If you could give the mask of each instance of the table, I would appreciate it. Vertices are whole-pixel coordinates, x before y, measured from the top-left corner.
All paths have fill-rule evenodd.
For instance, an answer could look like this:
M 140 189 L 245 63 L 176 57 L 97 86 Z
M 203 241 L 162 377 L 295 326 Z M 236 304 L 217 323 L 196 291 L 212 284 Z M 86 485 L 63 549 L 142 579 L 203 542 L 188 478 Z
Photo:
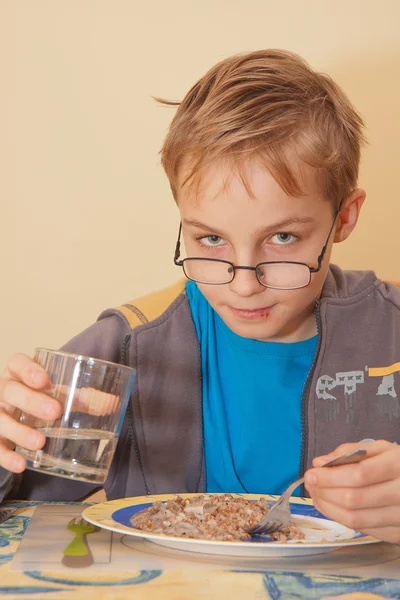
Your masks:
M 87 600 L 124 600 L 129 597 L 138 600 L 203 600 L 207 599 L 236 600 L 297 600 L 303 598 L 309 600 L 338 597 L 354 600 L 375 600 L 385 598 L 400 598 L 400 578 L 364 578 L 345 576 L 271 571 L 251 572 L 212 570 L 169 570 L 126 571 L 104 576 L 97 574 L 95 578 L 75 569 L 67 574 L 32 571 L 16 572 L 11 569 L 11 560 L 18 547 L 30 518 L 39 502 L 5 502 L 2 506 L 12 506 L 20 508 L 18 513 L 0 526 L 0 597 L 9 600 L 27 598 L 38 600 L 67 600 L 83 598 Z M 75 505 L 88 506 L 83 503 L 70 503 Z

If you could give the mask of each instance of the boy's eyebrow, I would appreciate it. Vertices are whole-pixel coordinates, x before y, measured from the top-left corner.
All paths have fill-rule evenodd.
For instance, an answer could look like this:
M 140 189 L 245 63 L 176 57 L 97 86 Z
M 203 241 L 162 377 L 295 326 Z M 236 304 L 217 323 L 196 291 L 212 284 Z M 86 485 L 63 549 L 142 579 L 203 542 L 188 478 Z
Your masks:
M 212 231 L 216 229 L 214 227 L 210 227 L 207 225 L 198 221 L 184 218 L 183 220 L 182 218 L 182 224 L 192 226 L 197 228 L 202 229 L 205 231 Z
M 288 218 L 267 226 L 258 228 L 256 231 L 257 234 L 264 234 L 273 231 L 278 231 L 283 228 L 293 225 L 298 224 L 306 224 L 315 223 L 315 219 L 312 217 L 306 217 L 294 216 L 289 218 Z M 183 224 L 199 228 L 207 232 L 213 231 L 217 231 L 217 228 L 209 226 L 196 220 L 188 219 L 184 218 L 182 221 Z
M 292 216 L 294 217 L 287 218 L 265 227 L 261 227 L 257 229 L 257 233 L 266 233 L 272 231 L 277 231 L 286 227 L 299 224 L 302 225 L 311 224 L 315 223 L 315 220 L 312 216 L 308 217 Z

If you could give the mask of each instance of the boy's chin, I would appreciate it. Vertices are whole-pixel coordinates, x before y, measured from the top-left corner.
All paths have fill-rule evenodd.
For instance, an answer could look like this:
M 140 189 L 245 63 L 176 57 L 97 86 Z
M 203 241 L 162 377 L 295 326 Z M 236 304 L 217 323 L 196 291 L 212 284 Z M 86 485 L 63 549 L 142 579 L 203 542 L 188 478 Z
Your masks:
M 299 322 L 293 318 L 292 322 L 278 313 L 275 306 L 266 318 L 252 319 L 247 320 L 235 317 L 230 314 L 220 314 L 226 325 L 236 334 L 244 338 L 253 339 L 263 341 L 290 343 L 301 341 L 309 338 L 316 333 L 315 328 L 315 318 L 311 316 L 311 321 L 308 320 Z
M 236 334 L 244 338 L 254 339 L 264 341 L 279 341 L 279 338 L 284 336 L 283 328 L 278 325 L 269 314 L 269 316 L 263 319 L 258 319 L 246 321 L 234 318 L 224 319 L 225 324 Z

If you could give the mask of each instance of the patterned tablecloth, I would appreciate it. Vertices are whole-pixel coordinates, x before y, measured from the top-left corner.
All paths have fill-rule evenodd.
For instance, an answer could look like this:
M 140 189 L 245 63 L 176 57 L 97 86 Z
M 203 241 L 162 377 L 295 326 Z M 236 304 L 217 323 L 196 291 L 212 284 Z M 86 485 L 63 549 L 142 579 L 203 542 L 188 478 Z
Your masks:
M 91 600 L 136 598 L 134 600 L 163 600 L 214 599 L 229 600 L 241 599 L 248 600 L 296 600 L 300 599 L 319 600 L 332 597 L 353 600 L 368 600 L 387 598 L 400 598 L 400 578 L 363 578 L 331 574 L 327 575 L 273 571 L 247 572 L 224 570 L 168 570 L 120 571 L 110 574 L 85 574 L 73 568 L 68 574 L 37 571 L 18 572 L 11 569 L 11 563 L 37 502 L 10 502 L 1 506 L 17 506 L 21 510 L 0 526 L 0 597 L 5 599 L 60 600 L 80 599 Z

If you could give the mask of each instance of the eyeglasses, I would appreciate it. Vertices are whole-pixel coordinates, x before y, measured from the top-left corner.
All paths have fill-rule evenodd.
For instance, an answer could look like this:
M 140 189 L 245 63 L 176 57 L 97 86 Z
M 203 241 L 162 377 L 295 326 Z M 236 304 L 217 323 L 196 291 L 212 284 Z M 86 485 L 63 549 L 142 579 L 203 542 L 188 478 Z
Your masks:
M 180 261 L 180 241 L 182 229 L 182 223 L 180 223 L 178 238 L 175 249 L 174 261 L 175 265 L 182 267 L 185 275 L 189 279 L 199 283 L 213 285 L 222 285 L 232 282 L 237 270 L 245 270 L 254 271 L 258 281 L 263 287 L 280 290 L 293 290 L 307 287 L 311 281 L 311 274 L 320 272 L 331 234 L 342 206 L 342 201 L 337 210 L 325 243 L 317 260 L 317 267 L 312 267 L 305 263 L 290 261 L 271 261 L 258 263 L 255 267 L 235 265 L 228 261 L 209 258 L 186 258 Z

